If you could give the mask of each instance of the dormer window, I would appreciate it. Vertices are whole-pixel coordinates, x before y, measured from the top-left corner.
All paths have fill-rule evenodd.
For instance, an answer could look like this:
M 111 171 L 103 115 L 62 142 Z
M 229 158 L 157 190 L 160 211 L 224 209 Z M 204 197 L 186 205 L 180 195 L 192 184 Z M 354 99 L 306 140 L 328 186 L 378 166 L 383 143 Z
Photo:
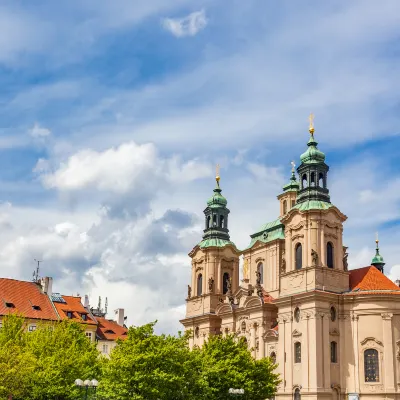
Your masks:
M 115 334 L 115 332 L 109 329 L 110 330 L 106 330 L 105 333 L 108 334 Z
M 87 314 L 81 314 L 81 317 L 83 321 L 87 321 Z
M 74 314 L 70 311 L 68 311 L 66 312 L 67 318 L 72 319 L 73 315 Z

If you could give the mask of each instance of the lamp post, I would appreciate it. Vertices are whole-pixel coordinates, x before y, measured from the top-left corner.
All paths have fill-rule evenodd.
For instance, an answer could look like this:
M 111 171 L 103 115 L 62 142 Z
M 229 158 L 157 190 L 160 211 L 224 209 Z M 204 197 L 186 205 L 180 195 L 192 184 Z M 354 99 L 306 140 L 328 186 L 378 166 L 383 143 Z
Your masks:
M 77 379 L 75 380 L 75 384 L 79 389 L 80 391 L 84 390 L 84 399 L 86 400 L 88 399 L 88 395 L 89 389 L 90 387 L 95 395 L 96 391 L 98 385 L 98 381 L 95 379 L 91 380 L 87 380 L 83 381 L 81 379 Z
M 238 389 L 230 388 L 228 392 L 231 396 L 235 398 L 239 397 L 245 393 L 244 389 Z

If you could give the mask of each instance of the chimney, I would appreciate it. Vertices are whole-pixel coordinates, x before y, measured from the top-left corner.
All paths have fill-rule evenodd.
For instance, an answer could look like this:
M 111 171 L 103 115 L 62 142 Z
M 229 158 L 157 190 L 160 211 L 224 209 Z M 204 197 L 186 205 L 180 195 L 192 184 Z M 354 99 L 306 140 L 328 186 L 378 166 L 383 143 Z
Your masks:
M 122 308 L 120 308 L 116 310 L 115 309 L 116 321 L 120 326 L 124 326 L 124 309 Z
M 88 295 L 85 295 L 84 300 L 84 307 L 87 309 L 89 309 L 89 299 Z
M 400 286 L 400 279 L 397 279 L 395 282 L 397 286 Z
M 43 293 L 47 294 L 49 296 L 53 295 L 52 294 L 52 289 L 53 279 L 50 277 L 43 277 L 45 278 L 41 278 L 41 285 Z

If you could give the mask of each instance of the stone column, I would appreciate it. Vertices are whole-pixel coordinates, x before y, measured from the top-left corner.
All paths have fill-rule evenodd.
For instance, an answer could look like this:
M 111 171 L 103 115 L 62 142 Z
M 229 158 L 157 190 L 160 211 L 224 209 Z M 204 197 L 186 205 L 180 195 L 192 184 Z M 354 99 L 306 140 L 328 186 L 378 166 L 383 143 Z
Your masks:
M 294 262 L 294 260 L 292 256 L 292 231 L 289 227 L 287 232 L 288 238 L 285 243 L 285 254 L 286 266 L 286 270 L 287 272 L 295 269 Z
M 222 276 L 221 265 L 221 261 L 220 259 L 217 265 L 217 273 L 216 286 L 217 292 L 215 293 L 222 294 Z
M 359 350 L 358 341 L 359 343 L 358 336 L 358 322 L 359 316 L 354 314 L 352 316 L 352 322 L 353 344 L 353 351 L 355 356 L 354 371 L 354 388 L 356 393 L 360 393 L 359 365 Z
M 265 345 L 263 337 L 264 331 L 264 326 L 261 320 L 258 325 L 258 331 L 259 349 L 259 359 L 264 358 L 265 356 Z
M 251 324 L 250 333 L 250 346 L 252 349 L 252 354 L 255 359 L 256 357 L 256 328 L 255 323 L 252 322 Z
M 323 383 L 322 376 L 322 335 L 323 337 L 322 328 L 322 320 L 321 315 L 317 312 L 313 312 L 313 316 L 310 316 L 309 323 L 309 344 L 310 342 L 309 351 L 309 380 L 310 384 L 309 390 L 314 393 L 318 389 L 322 389 Z
M 385 385 L 385 392 L 395 392 L 395 385 L 394 387 L 395 379 L 394 374 L 395 370 L 394 361 L 394 354 L 395 350 L 393 345 L 392 322 L 393 313 L 385 313 L 381 314 L 383 322 L 383 332 L 384 354 L 384 358 L 383 363 L 384 369 L 381 373 L 383 379 L 383 372 L 385 376 L 383 380 Z
M 330 363 L 331 359 L 330 350 L 329 324 L 329 318 L 327 313 L 322 317 L 323 335 L 322 342 L 323 362 L 324 385 L 325 389 L 330 389 L 331 382 L 330 375 Z
M 321 256 L 320 262 L 322 266 L 326 266 L 326 255 L 325 236 L 325 226 L 323 222 L 321 220 L 320 225 L 320 258 Z
M 285 384 L 286 378 L 286 365 L 285 361 L 286 343 L 285 337 L 286 324 L 286 320 L 281 316 L 278 317 L 279 331 L 279 338 L 277 346 L 277 359 L 278 367 L 276 371 L 279 374 L 282 381 L 279 387 L 278 392 L 282 392 L 286 390 Z
M 304 241 L 303 260 L 303 268 L 308 266 L 309 264 L 309 252 L 311 251 L 309 245 L 310 238 L 309 231 L 309 224 L 307 218 L 306 220 L 306 224 L 304 228 Z
M 338 315 L 339 321 L 339 328 L 340 336 L 338 341 L 339 349 L 339 369 L 340 373 L 339 380 L 341 388 L 347 387 L 346 386 L 346 380 L 344 374 L 346 373 L 346 369 L 347 361 L 345 358 L 346 352 L 346 342 L 349 340 L 346 334 L 345 325 L 345 315 L 340 315 L 339 317 Z
M 303 346 L 302 353 L 303 353 L 304 361 L 304 368 L 302 368 L 302 376 L 303 386 L 305 390 L 305 391 L 309 391 L 310 384 L 309 379 L 309 373 L 310 351 L 309 346 L 310 348 L 309 335 L 309 320 L 310 316 L 309 314 L 305 314 L 302 318 L 303 321 L 302 326 L 304 333 L 305 334 L 302 346 Z

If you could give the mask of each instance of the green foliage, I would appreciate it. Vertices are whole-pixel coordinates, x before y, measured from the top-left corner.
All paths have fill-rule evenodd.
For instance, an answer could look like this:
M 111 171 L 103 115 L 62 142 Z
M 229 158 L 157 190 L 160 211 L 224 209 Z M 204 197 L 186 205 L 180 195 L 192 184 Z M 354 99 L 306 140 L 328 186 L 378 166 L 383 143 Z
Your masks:
M 187 336 L 180 336 L 176 337 L 164 335 L 159 336 L 154 334 L 154 322 L 140 327 L 133 327 L 129 329 L 127 340 L 120 342 L 111 354 L 110 359 L 104 365 L 103 378 L 100 385 L 100 394 L 110 399 L 120 400 L 127 399 L 141 400 L 186 399 L 190 400 L 195 398 L 191 393 L 197 384 L 196 373 L 199 369 L 198 361 L 190 352 L 187 344 L 188 340 Z
M 204 345 L 202 349 L 196 351 L 198 357 L 202 359 L 201 378 L 206 389 L 205 394 L 207 399 L 214 400 L 220 400 L 232 398 L 228 393 L 229 388 L 244 389 L 245 393 L 242 399 L 251 400 L 262 400 L 273 396 L 279 383 L 279 377 L 274 371 L 276 367 L 269 358 L 258 360 L 254 360 L 244 340 L 237 340 L 232 336 L 228 336 L 224 338 L 220 336 L 213 336 Z
M 263 400 L 273 395 L 279 382 L 278 375 L 274 373 L 276 366 L 268 359 L 257 361 L 253 359 L 245 343 L 236 340 L 231 336 L 224 338 L 217 336 L 210 339 L 202 349 L 188 350 L 188 335 L 175 337 L 163 335 L 159 336 L 154 334 L 154 323 L 140 327 L 130 328 L 127 340 L 118 344 L 112 353 L 109 360 L 104 363 L 103 378 L 100 385 L 100 393 L 106 398 L 117 400 L 162 400 L 197 399 L 218 400 L 229 399 L 229 388 L 245 388 L 245 395 L 243 400 Z
M 23 318 L 11 315 L 3 318 L 3 326 L 0 330 L 0 370 L 6 372 L 0 375 L 0 398 L 6 398 L 11 392 L 14 399 L 34 400 L 53 399 L 63 400 L 75 399 L 79 396 L 74 384 L 75 379 L 99 379 L 100 369 L 98 352 L 94 345 L 85 336 L 82 326 L 76 323 L 67 321 L 51 324 L 40 324 L 35 331 L 29 332 L 24 329 L 25 322 Z
M 213 337 L 200 349 L 189 350 L 188 343 L 189 333 L 177 336 L 154 335 L 154 323 L 130 328 L 126 340 L 119 342 L 112 352 L 109 359 L 100 357 L 95 345 L 86 338 L 81 325 L 70 321 L 39 324 L 35 331 L 27 332 L 24 318 L 12 315 L 3 318 L 3 326 L 0 330 L 0 399 L 7 398 L 12 393 L 14 400 L 69 400 L 82 398 L 74 383 L 75 379 L 97 379 L 100 383 L 97 397 L 112 400 L 230 400 L 229 388 L 244 388 L 245 394 L 241 400 L 263 400 L 273 395 L 279 382 L 274 366 L 269 359 L 254 360 L 245 342 L 232 336 L 224 338 L 219 336 Z

